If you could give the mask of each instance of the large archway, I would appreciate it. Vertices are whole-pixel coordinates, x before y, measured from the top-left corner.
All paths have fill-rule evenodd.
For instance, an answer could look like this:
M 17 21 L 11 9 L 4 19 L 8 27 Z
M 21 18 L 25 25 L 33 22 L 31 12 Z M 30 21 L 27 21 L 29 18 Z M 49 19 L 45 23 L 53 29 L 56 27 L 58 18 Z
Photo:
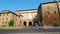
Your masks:
M 39 25 L 38 22 L 39 21 L 34 21 L 34 26 Z
M 32 26 L 32 22 L 30 20 L 29 22 L 29 26 Z
M 24 26 L 26 26 L 26 21 L 23 22 Z

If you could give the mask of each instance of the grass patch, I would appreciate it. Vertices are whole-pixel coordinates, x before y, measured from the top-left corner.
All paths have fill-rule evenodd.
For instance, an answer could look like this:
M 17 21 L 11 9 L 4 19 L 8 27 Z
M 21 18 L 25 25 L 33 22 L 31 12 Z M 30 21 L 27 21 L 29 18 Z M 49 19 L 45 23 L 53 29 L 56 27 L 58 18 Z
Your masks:
M 14 29 L 23 28 L 25 27 L 16 27 L 12 26 L 8 27 L 4 27 L 0 26 L 0 29 Z

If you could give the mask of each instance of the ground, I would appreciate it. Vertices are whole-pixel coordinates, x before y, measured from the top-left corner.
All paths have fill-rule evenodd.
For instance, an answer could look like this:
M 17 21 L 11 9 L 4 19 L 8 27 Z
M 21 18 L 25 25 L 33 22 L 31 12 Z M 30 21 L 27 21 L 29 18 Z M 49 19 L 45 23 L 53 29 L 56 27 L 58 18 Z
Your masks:
M 16 33 L 20 34 L 21 33 L 41 33 L 52 32 L 60 32 L 60 28 L 57 28 L 53 29 L 55 28 L 46 29 L 42 28 L 38 27 L 40 28 L 36 27 L 26 27 L 24 28 L 23 28 L 19 29 L 21 28 L 17 29 L 0 29 L 0 33 L 1 33 L 5 34 L 6 32 L 6 34 L 11 33 L 11 34 L 13 33 L 17 34 Z

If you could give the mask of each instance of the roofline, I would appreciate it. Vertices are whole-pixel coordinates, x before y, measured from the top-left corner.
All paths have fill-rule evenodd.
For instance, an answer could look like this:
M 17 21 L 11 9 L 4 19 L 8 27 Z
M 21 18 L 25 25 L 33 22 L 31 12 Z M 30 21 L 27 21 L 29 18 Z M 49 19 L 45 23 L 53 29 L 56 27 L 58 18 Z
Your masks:
M 14 12 L 19 11 L 28 11 L 35 10 L 39 10 L 37 9 L 29 9 L 25 10 L 17 10 Z
M 40 5 L 44 4 L 55 3 L 57 3 L 57 1 L 53 2 L 49 2 L 43 3 Z
M 9 10 L 2 10 L 5 11 L 10 11 L 8 12 L 4 12 L 6 13 L 1 12 L 0 14 L 12 13 L 13 14 L 17 16 L 21 16 L 16 14 L 17 13 L 12 12 Z
M 40 7 L 41 9 L 41 5 L 45 4 L 56 3 L 58 2 L 56 1 L 52 2 L 41 3 L 38 7 L 38 11 L 39 9 Z
M 2 12 L 5 11 L 11 11 L 9 10 L 2 10 Z

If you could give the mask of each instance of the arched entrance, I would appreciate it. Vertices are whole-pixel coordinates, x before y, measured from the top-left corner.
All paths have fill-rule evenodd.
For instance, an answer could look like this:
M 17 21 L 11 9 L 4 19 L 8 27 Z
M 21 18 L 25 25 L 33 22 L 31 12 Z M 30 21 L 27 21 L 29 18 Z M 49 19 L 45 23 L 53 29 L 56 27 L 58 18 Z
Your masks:
M 38 25 L 38 21 L 35 21 L 34 24 L 34 26 Z
M 32 22 L 30 20 L 29 22 L 29 26 L 32 26 Z
M 26 21 L 22 22 L 24 23 L 24 26 L 26 26 Z

